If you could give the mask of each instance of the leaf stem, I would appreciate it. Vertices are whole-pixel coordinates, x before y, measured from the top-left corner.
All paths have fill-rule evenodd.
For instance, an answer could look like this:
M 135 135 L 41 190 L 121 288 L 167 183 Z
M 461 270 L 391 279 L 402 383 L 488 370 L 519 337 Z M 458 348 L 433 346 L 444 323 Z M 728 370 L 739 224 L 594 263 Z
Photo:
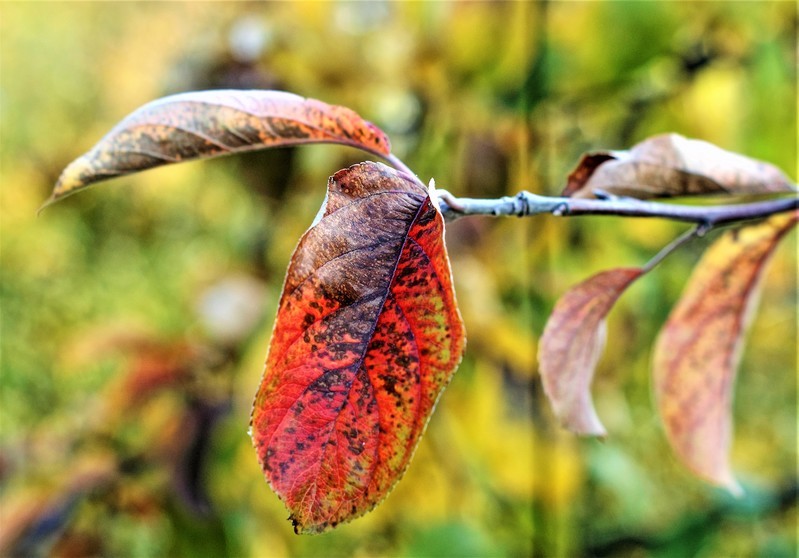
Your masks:
M 691 229 L 684 232 L 674 240 L 662 249 L 642 267 L 643 273 L 647 273 L 664 260 L 668 256 L 690 240 L 695 237 L 702 236 L 708 231 L 709 227 L 703 224 L 699 224 Z
M 407 175 L 411 179 L 424 188 L 427 189 L 427 185 L 426 185 L 420 180 L 416 174 L 412 172 L 408 166 L 400 159 L 392 153 L 386 155 L 379 154 L 397 170 Z
M 447 221 L 452 221 L 461 217 L 473 215 L 512 216 L 523 217 L 547 213 L 559 216 L 600 215 L 658 218 L 694 223 L 710 228 L 722 224 L 764 218 L 774 214 L 799 209 L 799 197 L 782 198 L 759 202 L 713 206 L 692 206 L 668 203 L 644 201 L 632 198 L 591 199 L 543 196 L 523 191 L 514 196 L 508 196 L 496 199 L 457 198 L 448 192 L 440 190 L 439 200 L 440 208 Z

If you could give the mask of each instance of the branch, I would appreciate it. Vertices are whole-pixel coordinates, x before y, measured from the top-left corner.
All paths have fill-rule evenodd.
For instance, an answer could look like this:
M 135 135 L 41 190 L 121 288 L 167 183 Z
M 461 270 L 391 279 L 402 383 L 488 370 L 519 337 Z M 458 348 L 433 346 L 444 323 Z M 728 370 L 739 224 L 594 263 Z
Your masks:
M 604 199 L 591 199 L 542 196 L 525 191 L 513 196 L 491 199 L 458 198 L 444 190 L 437 190 L 440 210 L 448 222 L 471 215 L 516 216 L 523 217 L 547 213 L 559 216 L 602 215 L 660 218 L 693 223 L 709 228 L 722 224 L 764 218 L 774 214 L 799 209 L 799 197 L 783 198 L 760 202 L 712 206 L 690 206 L 657 202 L 642 201 L 634 198 L 609 197 Z

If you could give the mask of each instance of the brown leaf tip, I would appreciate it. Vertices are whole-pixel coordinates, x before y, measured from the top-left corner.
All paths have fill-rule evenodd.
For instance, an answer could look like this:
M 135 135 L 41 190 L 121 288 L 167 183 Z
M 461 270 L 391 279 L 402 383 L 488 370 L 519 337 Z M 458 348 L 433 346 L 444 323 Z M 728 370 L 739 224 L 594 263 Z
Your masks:
M 605 162 L 617 158 L 609 152 L 597 152 L 595 153 L 588 153 L 584 154 L 577 166 L 568 176 L 567 185 L 563 191 L 561 196 L 570 197 L 583 188 L 591 176 L 598 167 Z

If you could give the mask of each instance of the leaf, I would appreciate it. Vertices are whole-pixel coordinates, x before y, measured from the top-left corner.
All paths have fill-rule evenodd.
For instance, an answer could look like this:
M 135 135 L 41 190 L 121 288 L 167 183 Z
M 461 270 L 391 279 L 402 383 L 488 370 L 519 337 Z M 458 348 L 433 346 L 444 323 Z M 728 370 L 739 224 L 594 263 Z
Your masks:
M 605 344 L 606 316 L 617 299 L 632 282 L 645 272 L 639 268 L 619 268 L 602 272 L 593 276 L 569 290 L 557 303 L 545 327 L 539 346 L 539 365 L 543 386 L 557 417 L 565 427 L 579 434 L 604 436 L 606 432 L 595 411 L 590 393 L 590 386 L 596 366 Z
M 286 505 L 297 532 L 318 533 L 366 513 L 381 501 L 405 471 L 438 398 L 459 363 L 465 342 L 462 322 L 456 304 L 444 239 L 444 218 L 422 186 L 380 163 L 363 163 L 338 172 L 330 180 L 324 214 L 303 236 L 291 260 L 279 306 L 262 383 L 255 399 L 251 422 L 251 435 L 267 480 Z
M 740 491 L 731 471 L 728 455 L 732 432 L 731 404 L 733 386 L 744 334 L 756 302 L 761 276 L 766 263 L 781 238 L 799 220 L 799 213 L 777 215 L 762 223 L 727 232 L 708 249 L 694 271 L 682 295 L 660 333 L 655 346 L 653 365 L 654 392 L 669 442 L 683 463 L 699 476 L 735 492 Z
M 599 192 L 642 199 L 660 197 L 719 194 L 760 194 L 796 191 L 796 186 L 781 170 L 770 164 L 727 151 L 705 141 L 691 139 L 672 133 L 654 136 L 625 151 L 606 151 L 586 154 L 569 177 L 563 196 L 590 198 Z
M 68 165 L 61 175 L 46 205 L 78 191 L 98 181 L 163 165 L 246 151 L 308 143 L 337 143 L 356 147 L 380 156 L 390 155 L 390 141 L 379 128 L 363 119 L 350 109 L 280 91 L 240 90 L 217 90 L 185 93 L 166 97 L 146 104 L 129 115 L 118 124 L 89 151 Z

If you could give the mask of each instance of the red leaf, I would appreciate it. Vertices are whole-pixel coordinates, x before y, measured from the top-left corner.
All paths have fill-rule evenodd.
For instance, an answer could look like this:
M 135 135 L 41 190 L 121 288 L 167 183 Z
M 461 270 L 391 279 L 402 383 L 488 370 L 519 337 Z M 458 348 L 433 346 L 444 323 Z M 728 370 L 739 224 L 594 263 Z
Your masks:
M 324 215 L 300 240 L 288 270 L 261 386 L 255 400 L 251 422 L 253 441 L 268 482 L 289 508 L 296 532 L 319 533 L 365 513 L 382 500 L 404 472 L 440 394 L 459 364 L 464 344 L 464 331 L 455 301 L 445 243 L 443 218 L 423 187 L 403 175 L 378 163 L 363 163 L 338 172 L 330 179 Z
M 796 186 L 776 166 L 727 151 L 705 141 L 690 139 L 672 133 L 651 137 L 637 144 L 630 150 L 589 153 L 584 155 L 577 167 L 569 176 L 563 196 L 591 198 L 599 191 L 619 196 L 627 196 L 641 199 L 660 197 L 719 194 L 751 194 L 781 192 L 796 192 Z
M 604 436 L 606 432 L 597 415 L 591 398 L 590 387 L 596 366 L 605 344 L 605 318 L 617 299 L 631 283 L 644 272 L 639 268 L 619 268 L 597 274 L 569 290 L 557 303 L 545 327 L 539 346 L 539 365 L 543 386 L 557 416 L 564 426 L 579 434 Z
M 350 109 L 280 91 L 260 91 L 219 90 L 185 93 L 162 98 L 142 106 L 120 122 L 88 152 L 74 161 L 61 173 L 48 204 L 102 180 L 167 164 L 246 151 L 308 143 L 338 143 L 352 146 L 380 156 L 387 156 L 390 152 L 390 141 L 379 128 L 364 120 Z
M 731 407 L 733 386 L 744 333 L 757 298 L 761 276 L 766 263 L 780 240 L 799 219 L 799 213 L 777 215 L 762 223 L 728 232 L 709 248 L 695 269 L 681 297 L 663 328 L 656 343 L 653 362 L 654 390 L 669 441 L 682 462 L 699 476 L 734 492 L 740 490 L 731 471 L 728 454 L 732 433 Z

